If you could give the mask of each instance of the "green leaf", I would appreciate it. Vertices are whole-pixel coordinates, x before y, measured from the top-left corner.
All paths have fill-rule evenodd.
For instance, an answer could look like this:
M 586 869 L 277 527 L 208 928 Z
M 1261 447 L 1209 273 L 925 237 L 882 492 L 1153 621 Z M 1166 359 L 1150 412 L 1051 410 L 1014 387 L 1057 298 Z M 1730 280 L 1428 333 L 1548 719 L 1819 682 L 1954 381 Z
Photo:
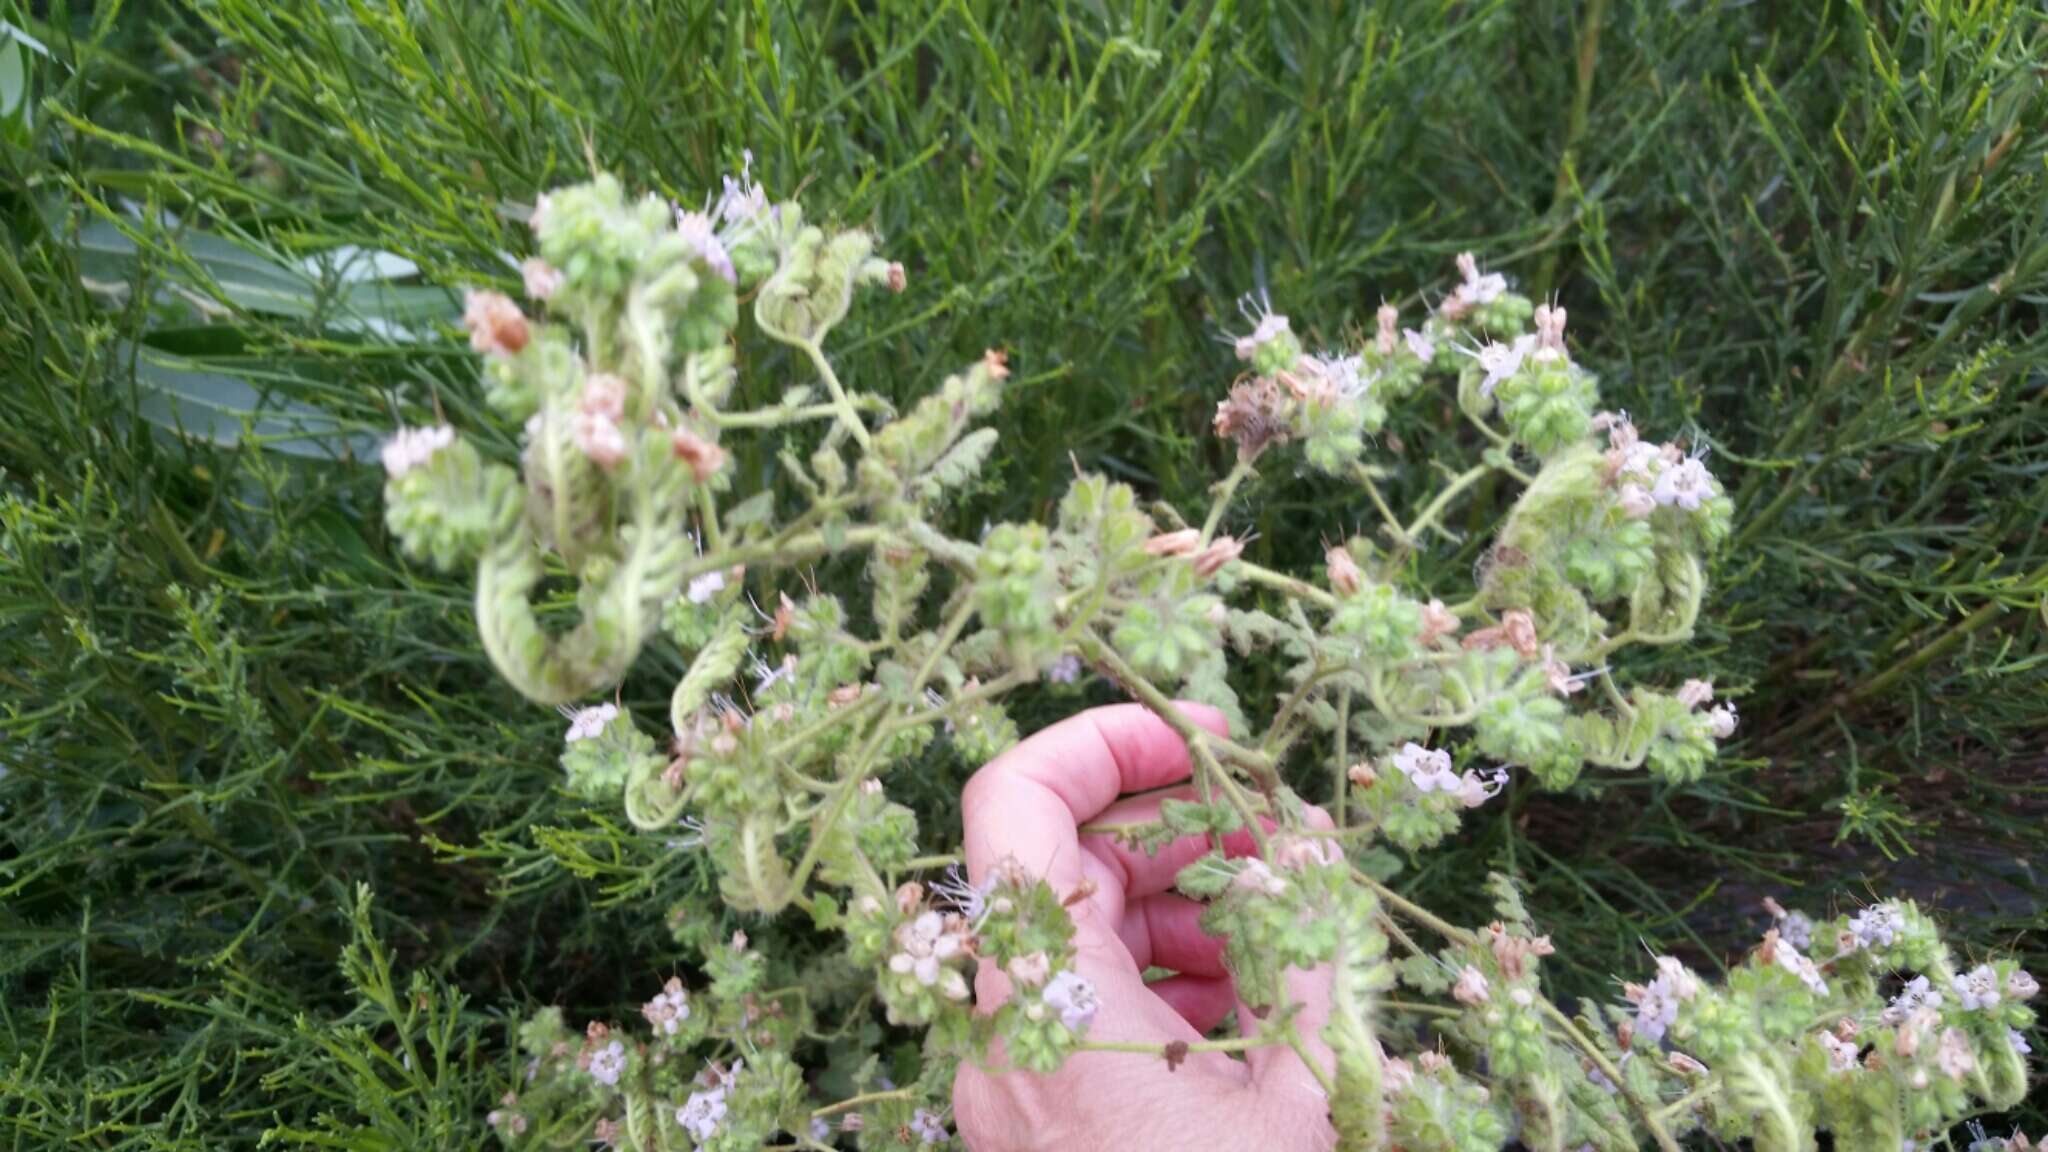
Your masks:
M 367 457 L 375 447 L 375 437 L 344 431 L 338 417 L 235 376 L 208 369 L 203 363 L 147 346 L 129 346 L 134 356 L 134 381 L 137 393 L 136 413 L 145 420 L 176 435 L 232 449 L 249 439 L 259 447 L 306 458 L 345 459 Z

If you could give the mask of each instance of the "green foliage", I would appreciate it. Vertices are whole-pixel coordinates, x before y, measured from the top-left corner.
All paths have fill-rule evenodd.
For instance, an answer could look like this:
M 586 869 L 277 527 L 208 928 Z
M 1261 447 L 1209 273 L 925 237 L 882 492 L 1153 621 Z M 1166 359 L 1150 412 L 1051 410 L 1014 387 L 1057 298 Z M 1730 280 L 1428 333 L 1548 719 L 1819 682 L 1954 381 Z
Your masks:
M 1188 507 L 1231 454 L 1207 440 L 1223 300 L 1261 283 L 1312 349 L 1367 329 L 1383 288 L 1443 295 L 1450 252 L 1489 252 L 1529 300 L 1561 300 L 1606 399 L 1648 428 L 1703 427 L 1733 515 L 1685 668 L 1742 697 L 1742 741 L 1681 795 L 1646 777 L 1590 772 L 1567 802 L 1520 789 L 1403 881 L 1438 909 L 1483 919 L 1488 868 L 1516 870 L 1539 919 L 1573 944 L 1546 973 L 1563 990 L 1605 998 L 1651 938 L 1710 966 L 1745 933 L 1718 914 L 1803 877 L 1831 892 L 1907 887 L 1984 942 L 2016 943 L 2041 968 L 2039 880 L 2013 863 L 2039 856 L 2042 615 L 2044 230 L 2042 24 L 2026 4 L 1238 3 L 1078 11 L 1038 5 L 886 3 L 826 11 L 771 4 L 354 7 L 233 0 L 205 5 L 1 6 L 0 472 L 7 742 L 0 785 L 0 1129 L 22 1147 L 238 1148 L 323 1135 L 369 1147 L 485 1147 L 478 1120 L 516 1079 L 508 1031 L 479 1012 L 562 1002 L 576 1019 L 613 1017 L 730 930 L 707 862 L 562 791 L 560 725 L 495 682 L 470 624 L 471 584 L 407 563 L 362 460 L 402 420 L 459 426 L 490 477 L 518 464 L 511 436 L 537 399 L 453 351 L 454 284 L 514 285 L 533 193 L 608 168 L 627 186 L 695 197 L 753 147 L 756 177 L 880 234 L 909 287 L 856 308 L 836 331 L 842 376 L 899 405 L 989 346 L 1014 349 L 1018 376 L 987 458 L 913 484 L 970 538 L 981 523 L 1042 519 L 1076 465 Z M 351 941 L 359 880 L 397 963 L 463 995 L 477 1062 L 423 1090 L 389 1066 L 398 1027 L 360 1007 L 331 961 Z M 1391 508 L 1412 510 L 1440 485 L 1415 445 L 1460 471 L 1494 449 L 1451 404 L 1394 404 L 1424 384 L 1405 342 L 1387 357 L 1367 342 L 1389 417 L 1359 448 Z M 1268 570 L 1304 571 L 1331 538 L 1376 519 L 1348 468 L 1329 478 L 1264 467 L 1230 526 Z M 1497 1147 L 1512 1129 L 1506 1108 L 1441 1107 L 1482 1087 L 1450 1069 L 1424 1071 L 1388 1122 L 1405 1146 Z M 1401 554 L 1423 583 L 1469 572 L 1513 489 L 1494 475 Z M 1547 597 L 1623 619 L 1605 581 L 1632 582 L 1635 546 L 1577 557 Z M 756 409 L 815 405 L 801 351 L 757 346 L 745 398 Z M 964 768 L 942 741 L 898 796 L 943 841 Z M 791 498 L 846 464 L 803 447 L 785 457 L 740 448 L 731 467 Z M 658 718 L 685 658 L 663 651 L 622 692 L 633 714 Z M 686 655 L 747 604 L 736 598 L 659 615 Z M 781 984 L 819 944 L 814 932 L 750 925 Z M 549 634 L 578 607 L 551 565 L 529 586 L 538 626 Z M 373 1027 L 373 1045 L 334 1053 L 297 1033 L 296 1017 Z M 1263 656 L 1237 673 L 1246 702 L 1287 695 L 1286 663 Z M 1025 730 L 1095 690 L 1043 688 L 1011 702 Z M 862 981 L 823 979 L 809 992 L 820 1017 L 850 1012 Z M 1529 321 L 1509 296 L 1481 308 L 1474 327 L 1507 337 Z M 906 622 L 922 557 L 884 557 Z M 1638 648 L 1626 669 L 1677 681 L 1678 665 Z M 365 1059 L 393 1090 L 359 1092 L 350 1061 Z M 1858 1145 L 1893 1150 L 1905 1134 L 1878 1121 Z M 470 527 L 451 524 L 445 557 L 467 563 Z M 1582 737 L 1620 762 L 1649 745 Z

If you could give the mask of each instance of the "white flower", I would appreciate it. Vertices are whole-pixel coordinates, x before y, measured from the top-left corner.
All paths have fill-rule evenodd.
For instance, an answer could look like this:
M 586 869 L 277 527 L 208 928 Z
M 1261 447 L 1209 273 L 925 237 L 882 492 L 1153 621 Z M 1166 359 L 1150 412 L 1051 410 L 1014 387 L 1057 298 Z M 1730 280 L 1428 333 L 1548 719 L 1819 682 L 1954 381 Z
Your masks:
M 1459 779 L 1456 795 L 1462 805 L 1467 808 L 1478 808 L 1504 789 L 1508 780 L 1508 772 L 1496 769 L 1483 775 L 1473 770 L 1467 770 Z
M 1053 661 L 1046 671 L 1046 678 L 1051 682 L 1061 684 L 1070 684 L 1076 681 L 1082 669 L 1082 663 L 1077 655 L 1070 653 L 1063 653 Z
M 1253 328 L 1247 335 L 1233 339 L 1236 358 L 1243 361 L 1250 361 L 1263 346 L 1289 331 L 1290 324 L 1287 316 L 1271 311 L 1268 303 L 1261 298 L 1258 309 L 1255 313 L 1251 305 L 1251 299 L 1248 295 L 1240 301 L 1240 313 L 1253 322 Z
M 1733 735 L 1737 725 L 1737 718 L 1735 706 L 1731 703 L 1718 706 L 1710 710 L 1706 716 L 1707 731 L 1717 740 L 1724 740 Z
M 726 247 L 717 232 L 711 216 L 705 212 L 693 212 L 677 210 L 675 220 L 675 231 L 709 267 L 731 283 L 737 283 L 736 272 Z
M 532 258 L 525 261 L 521 266 L 526 293 L 530 298 L 546 301 L 563 285 L 563 275 L 542 259 Z
M 962 953 L 964 924 L 950 928 L 945 917 L 935 911 L 926 911 L 914 919 L 899 925 L 895 931 L 895 940 L 899 950 L 889 958 L 889 966 L 893 972 L 912 976 L 920 985 L 937 988 L 951 1000 L 966 999 L 967 989 L 964 979 L 958 971 L 944 965 L 947 960 Z
M 2005 994 L 2018 1002 L 2030 999 L 2039 992 L 2039 985 L 2036 979 L 2025 969 L 2015 969 L 2007 979 L 2005 985 Z
M 1534 346 L 1534 337 L 1525 335 L 1516 338 L 1512 345 L 1492 342 L 1475 352 L 1469 352 L 1478 362 L 1485 376 L 1480 387 L 1480 395 L 1490 397 L 1497 385 L 1518 373 L 1524 359 Z
M 572 722 L 565 737 L 565 743 L 573 743 L 601 735 L 610 722 L 619 715 L 619 708 L 614 704 L 608 702 L 570 712 L 565 707 L 564 712 Z
M 654 1029 L 665 1035 L 674 1035 L 690 1015 L 687 993 L 679 979 L 671 978 L 664 987 L 663 991 L 643 1006 L 643 1015 Z
M 1966 1010 L 1989 1010 L 1997 1007 L 2001 1000 L 2000 980 L 1995 970 L 1988 964 L 1978 966 L 1969 972 L 1953 978 L 1952 986 L 1960 1006 Z
M 911 1132 L 924 1144 L 940 1144 L 950 1139 L 950 1134 L 940 1117 L 928 1109 L 921 1108 L 914 1111 L 910 1126 Z
M 1452 770 L 1452 761 L 1447 751 L 1427 749 L 1410 741 L 1391 757 L 1394 766 L 1406 776 L 1418 792 L 1426 793 L 1434 791 L 1459 792 L 1464 786 L 1464 780 Z
M 1897 931 L 1903 926 L 1899 915 L 1895 908 L 1888 904 L 1878 904 L 1862 910 L 1848 922 L 1848 929 L 1857 944 L 1862 947 L 1888 946 L 1894 943 Z
M 769 211 L 769 202 L 763 186 L 751 179 L 751 149 L 743 151 L 743 169 L 738 177 L 727 176 L 723 178 L 723 190 L 716 209 L 719 218 L 727 225 L 751 225 Z
M 1371 387 L 1374 378 L 1363 375 L 1363 359 L 1358 356 L 1325 355 L 1307 358 L 1305 368 L 1321 377 L 1332 393 L 1340 399 L 1353 400 L 1365 394 Z
M 1694 709 L 1713 700 L 1713 682 L 1708 680 L 1694 678 L 1686 681 L 1674 696 L 1678 702 L 1688 709 Z
M 1976 1068 L 1976 1062 L 1966 1034 L 1959 1028 L 1949 1027 L 1942 1033 L 1936 1055 L 1937 1064 L 1945 1075 L 1954 1081 L 1960 1081 Z
M 1275 874 L 1263 860 L 1254 857 L 1246 860 L 1232 881 L 1233 888 L 1244 891 L 1271 896 L 1279 896 L 1287 891 L 1287 883 L 1285 879 Z
M 600 1082 L 609 1086 L 615 1086 L 624 1070 L 627 1058 L 623 1043 L 614 1039 L 603 1048 L 591 1055 L 588 1068 L 591 1075 Z
M 623 432 L 612 418 L 604 412 L 586 412 L 578 413 L 573 432 L 574 442 L 579 451 L 602 468 L 609 470 L 625 457 L 627 446 Z
M 690 603 L 699 605 L 707 603 L 726 587 L 726 576 L 722 570 L 706 573 L 691 580 L 686 591 L 686 598 Z
M 1490 994 L 1490 986 L 1484 975 L 1476 967 L 1467 965 L 1461 971 L 1452 989 L 1452 995 L 1455 1000 L 1466 1005 L 1477 1005 L 1486 1001 Z
M 1069 970 L 1064 970 L 1051 977 L 1041 994 L 1041 999 L 1045 1005 L 1060 1013 L 1062 1023 L 1071 1031 L 1078 1033 L 1084 1031 L 1096 1016 L 1099 1006 L 1097 991 L 1091 982 Z
M 1822 1031 L 1816 1035 L 1822 1047 L 1826 1051 L 1830 1070 L 1836 1072 L 1848 1072 L 1856 1066 L 1859 1049 L 1854 1042 L 1838 1038 L 1832 1032 Z
M 1404 329 L 1402 334 L 1408 350 L 1425 364 L 1433 362 L 1436 349 L 1434 340 L 1425 333 L 1414 329 Z
M 1772 947 L 1773 963 L 1795 975 L 1814 995 L 1823 996 L 1828 995 L 1828 988 L 1815 963 L 1782 937 Z
M 1781 939 L 1785 940 L 1803 951 L 1811 947 L 1813 924 L 1811 918 L 1802 912 L 1794 910 L 1779 918 L 1777 924 Z
M 722 1084 L 692 1093 L 685 1104 L 676 1110 L 675 1118 L 677 1125 L 685 1130 L 700 1146 L 714 1137 L 727 1112 L 726 1096 L 728 1088 Z
M 979 886 L 970 882 L 962 872 L 958 864 L 948 866 L 945 878 L 930 883 L 933 894 L 948 898 L 970 922 L 978 924 L 989 910 L 990 901 L 998 882 L 998 876 L 991 872 Z
M 1631 991 L 1638 993 L 1636 1001 L 1635 1035 L 1653 1044 L 1660 1043 L 1668 1028 L 1675 1022 L 1679 1005 L 1698 994 L 1699 980 L 1674 957 L 1658 957 L 1659 975 L 1648 987 L 1637 989 L 1631 986 Z
M 1631 482 L 1623 484 L 1619 490 L 1617 503 L 1626 518 L 1633 519 L 1644 519 L 1653 513 L 1657 505 L 1651 493 L 1639 484 Z
M 428 462 L 435 453 L 453 443 L 455 430 L 447 425 L 402 428 L 381 447 L 381 460 L 389 476 L 395 479 Z
M 1713 496 L 1711 475 L 1700 460 L 1688 457 L 1664 469 L 1658 476 L 1651 494 L 1659 505 L 1679 507 L 1689 511 L 1697 509 L 1703 501 Z
M 1505 278 L 1502 274 L 1480 274 L 1475 257 L 1470 252 L 1460 254 L 1455 260 L 1464 281 L 1454 290 L 1454 295 L 1467 305 L 1481 305 L 1489 303 L 1505 293 L 1507 286 Z

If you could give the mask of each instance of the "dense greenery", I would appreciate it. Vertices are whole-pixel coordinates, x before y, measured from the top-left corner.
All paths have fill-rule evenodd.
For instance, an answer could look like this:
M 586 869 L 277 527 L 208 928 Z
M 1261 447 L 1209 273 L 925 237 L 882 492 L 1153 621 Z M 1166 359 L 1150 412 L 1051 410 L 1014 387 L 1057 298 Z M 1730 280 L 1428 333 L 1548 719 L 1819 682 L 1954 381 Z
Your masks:
M 1480 919 L 1489 867 L 1520 874 L 1533 912 L 1586 969 L 1553 969 L 1561 993 L 1612 995 L 1593 974 L 1636 969 L 1647 938 L 1712 971 L 1752 938 L 1763 894 L 1815 910 L 1873 888 L 1914 894 L 1972 939 L 2040 963 L 2044 654 L 2048 245 L 2048 22 L 2029 4 L 1745 5 L 1436 3 L 1139 5 L 1122 14 L 1003 4 L 354 6 L 223 0 L 186 7 L 16 10 L 0 60 L 6 167 L 0 419 L 7 738 L 0 782 L 0 1130 L 15 1147 L 212 1148 L 327 1141 L 353 1148 L 481 1146 L 482 1116 L 517 1070 L 506 1020 L 548 1002 L 579 1018 L 627 1013 L 694 957 L 656 910 L 704 906 L 713 877 L 558 789 L 559 720 L 498 684 L 477 646 L 466 585 L 405 561 L 384 532 L 373 447 L 407 406 L 488 430 L 448 284 L 517 280 L 533 194 L 602 167 L 675 194 L 712 185 L 748 148 L 766 185 L 880 232 L 909 289 L 856 310 L 835 342 L 839 370 L 867 390 L 907 399 L 997 345 L 1015 369 L 999 452 L 957 526 L 1046 516 L 1078 463 L 1193 508 L 1229 453 L 1207 435 L 1239 292 L 1259 287 L 1309 335 L 1369 331 L 1383 286 L 1438 284 L 1461 249 L 1569 308 L 1606 398 L 1654 428 L 1702 427 L 1738 503 L 1697 646 L 1745 717 L 1734 751 L 1682 792 L 1636 777 L 1559 800 L 1521 790 L 1396 885 Z M 1375 517 L 1330 482 L 1272 467 L 1249 492 L 1254 560 L 1294 570 Z M 969 764 L 943 755 L 897 796 L 946 829 Z M 1459 415 L 1408 407 L 1379 439 L 1384 452 L 1451 436 Z M 625 699 L 657 716 L 681 665 L 643 668 Z M 1429 552 L 1437 576 L 1470 568 L 1472 544 Z M 1464 516 L 1485 525 L 1511 494 L 1480 488 Z M 849 1052 L 887 1041 L 879 1018 L 857 1021 Z M 739 454 L 737 473 L 773 484 L 776 461 Z M 771 358 L 743 375 L 796 380 L 806 369 Z M 1018 704 L 1025 728 L 1074 699 Z M 1434 483 L 1386 495 L 1412 508 Z

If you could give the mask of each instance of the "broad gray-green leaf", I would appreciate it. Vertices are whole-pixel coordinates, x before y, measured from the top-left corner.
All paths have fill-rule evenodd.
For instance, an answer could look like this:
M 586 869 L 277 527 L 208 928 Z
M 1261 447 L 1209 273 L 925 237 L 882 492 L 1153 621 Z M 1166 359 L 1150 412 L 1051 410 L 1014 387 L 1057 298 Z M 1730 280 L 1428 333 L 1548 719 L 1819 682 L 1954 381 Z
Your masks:
M 137 412 L 143 419 L 174 433 L 229 448 L 252 436 L 264 448 L 302 457 L 333 459 L 368 456 L 375 448 L 374 437 L 344 431 L 335 417 L 312 406 L 259 387 L 245 379 L 216 370 L 202 363 L 146 346 L 134 349 L 134 377 L 138 395 Z

